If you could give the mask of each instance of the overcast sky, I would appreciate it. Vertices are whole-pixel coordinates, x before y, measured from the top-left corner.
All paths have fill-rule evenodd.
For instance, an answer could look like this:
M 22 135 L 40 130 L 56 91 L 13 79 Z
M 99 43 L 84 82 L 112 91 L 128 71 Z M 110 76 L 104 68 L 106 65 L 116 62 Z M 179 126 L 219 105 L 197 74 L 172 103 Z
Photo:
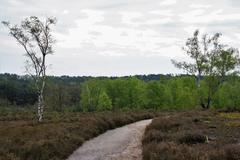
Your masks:
M 5 20 L 9 21 L 14 24 L 20 23 L 21 20 L 29 16 L 33 15 L 41 17 L 52 16 L 56 17 L 58 21 L 54 31 L 54 36 L 57 41 L 54 47 L 55 53 L 49 56 L 47 61 L 50 65 L 48 73 L 52 75 L 69 75 L 116 76 L 140 74 L 175 73 L 181 72 L 171 64 L 171 59 L 186 59 L 181 48 L 184 44 L 187 38 L 192 35 L 194 29 L 200 29 L 200 32 L 209 33 L 219 32 L 223 33 L 222 41 L 234 47 L 240 47 L 240 0 L 0 0 L 0 21 Z M 0 73 L 6 72 L 10 73 L 25 74 L 24 62 L 27 58 L 23 56 L 24 51 L 8 33 L 6 29 L 1 25 L 0 28 Z

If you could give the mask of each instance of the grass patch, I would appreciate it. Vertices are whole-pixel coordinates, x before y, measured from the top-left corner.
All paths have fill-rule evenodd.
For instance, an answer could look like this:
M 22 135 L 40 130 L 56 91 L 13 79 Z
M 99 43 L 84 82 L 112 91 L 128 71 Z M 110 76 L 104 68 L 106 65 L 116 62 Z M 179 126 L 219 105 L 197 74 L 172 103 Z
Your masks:
M 220 113 L 219 116 L 224 118 L 233 119 L 240 119 L 240 113 L 238 112 L 234 113 L 234 112 L 230 113 Z
M 143 159 L 146 160 L 240 160 L 240 127 L 239 123 L 240 119 L 239 113 L 219 113 L 216 111 L 178 111 L 180 112 L 163 113 L 158 117 L 153 120 L 151 124 L 147 127 L 142 141 L 143 147 Z
M 232 121 L 226 122 L 226 125 L 232 127 L 230 126 L 235 127 L 240 127 L 240 120 L 238 121 Z
M 153 117 L 157 114 L 150 111 L 120 111 L 118 112 L 87 113 L 47 113 L 44 122 L 40 124 L 34 119 L 35 115 L 32 113 L 21 113 L 23 112 L 15 113 L 5 112 L 0 114 L 0 159 L 7 160 L 56 160 L 65 159 L 85 141 L 98 135 L 110 129 L 122 126 L 126 124 L 145 119 L 148 119 Z

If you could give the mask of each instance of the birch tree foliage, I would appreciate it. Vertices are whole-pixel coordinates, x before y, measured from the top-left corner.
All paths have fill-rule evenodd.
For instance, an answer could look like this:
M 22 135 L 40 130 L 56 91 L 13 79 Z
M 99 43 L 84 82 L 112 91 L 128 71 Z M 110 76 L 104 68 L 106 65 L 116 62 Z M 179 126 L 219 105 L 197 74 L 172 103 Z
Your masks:
M 172 60 L 172 63 L 178 68 L 185 70 L 187 73 L 197 75 L 198 85 L 200 84 L 199 82 L 204 71 L 205 66 L 204 63 L 206 62 L 206 58 L 205 56 L 207 53 L 208 48 L 210 41 L 207 35 L 205 35 L 202 37 L 202 41 L 200 41 L 199 36 L 199 32 L 200 31 L 196 30 L 193 35 L 193 37 L 187 39 L 185 46 L 183 49 L 186 55 L 191 58 L 192 62 L 187 62 L 185 61 L 179 62 L 175 60 Z M 202 44 L 204 45 L 201 45 Z
M 56 18 L 47 18 L 43 21 L 39 19 L 39 18 L 35 16 L 30 16 L 32 17 L 27 18 L 22 21 L 20 25 L 12 25 L 8 22 L 4 21 L 2 22 L 9 30 L 9 34 L 16 39 L 18 43 L 22 46 L 26 54 L 25 54 L 27 58 L 26 63 L 26 71 L 33 79 L 35 83 L 35 86 L 37 90 L 38 98 L 38 110 L 37 108 L 38 121 L 41 122 L 43 118 L 44 104 L 44 99 L 43 94 L 45 86 L 46 80 L 46 71 L 47 67 L 46 62 L 46 56 L 53 53 L 53 48 L 54 40 L 51 33 L 51 27 L 56 24 Z

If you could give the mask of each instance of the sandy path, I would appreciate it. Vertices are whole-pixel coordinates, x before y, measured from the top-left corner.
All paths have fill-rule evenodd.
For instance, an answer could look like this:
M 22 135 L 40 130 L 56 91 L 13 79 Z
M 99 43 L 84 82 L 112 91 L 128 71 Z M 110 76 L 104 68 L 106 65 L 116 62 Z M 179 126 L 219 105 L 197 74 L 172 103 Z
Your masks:
M 146 126 L 151 123 L 151 120 L 145 120 L 137 122 L 112 130 L 108 131 L 105 133 L 93 139 L 86 142 L 69 157 L 68 160 L 140 160 L 142 159 L 141 152 L 142 154 L 141 147 L 141 140 Z

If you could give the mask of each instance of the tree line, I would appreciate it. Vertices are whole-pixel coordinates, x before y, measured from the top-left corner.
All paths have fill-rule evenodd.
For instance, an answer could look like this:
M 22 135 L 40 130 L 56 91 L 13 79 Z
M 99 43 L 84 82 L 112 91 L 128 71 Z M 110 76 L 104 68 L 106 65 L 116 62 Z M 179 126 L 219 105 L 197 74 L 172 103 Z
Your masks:
M 206 80 L 202 80 L 200 87 L 197 86 L 196 77 L 189 75 L 181 75 L 177 76 L 161 75 L 158 80 L 152 80 L 148 77 L 145 81 L 140 79 L 139 76 L 115 78 L 96 78 L 92 77 L 89 79 L 84 81 L 79 77 L 79 81 L 76 81 L 76 77 L 66 79 L 66 77 L 47 77 L 47 83 L 46 90 L 44 94 L 45 97 L 46 109 L 54 111 L 66 111 L 64 110 L 92 112 L 93 111 L 117 110 L 134 109 L 187 109 L 201 107 L 198 98 L 207 99 L 209 90 Z M 2 106 L 16 106 L 20 107 L 25 106 L 33 106 L 37 101 L 37 96 L 34 90 L 34 84 L 29 77 L 6 74 L 2 74 L 0 77 L 0 100 Z M 227 76 L 225 81 L 220 86 L 212 98 L 212 106 L 215 108 L 240 108 L 240 80 L 238 76 Z
M 148 109 L 148 108 L 155 109 L 184 109 L 197 108 L 201 107 L 201 103 L 199 103 L 199 99 L 208 99 L 209 93 L 209 88 L 206 80 L 201 80 L 201 85 L 199 88 L 196 84 L 196 76 L 181 76 L 177 77 L 173 77 L 169 79 L 156 80 L 147 82 L 140 80 L 136 77 L 132 77 L 125 79 L 120 78 L 115 80 L 91 80 L 86 82 L 82 84 L 81 100 L 80 105 L 82 111 L 96 111 L 109 110 L 141 108 Z M 212 102 L 212 106 L 216 108 L 232 108 L 230 109 L 240 108 L 240 95 L 240 84 L 239 77 L 231 76 L 227 77 L 228 81 L 224 82 L 215 93 L 211 97 Z

